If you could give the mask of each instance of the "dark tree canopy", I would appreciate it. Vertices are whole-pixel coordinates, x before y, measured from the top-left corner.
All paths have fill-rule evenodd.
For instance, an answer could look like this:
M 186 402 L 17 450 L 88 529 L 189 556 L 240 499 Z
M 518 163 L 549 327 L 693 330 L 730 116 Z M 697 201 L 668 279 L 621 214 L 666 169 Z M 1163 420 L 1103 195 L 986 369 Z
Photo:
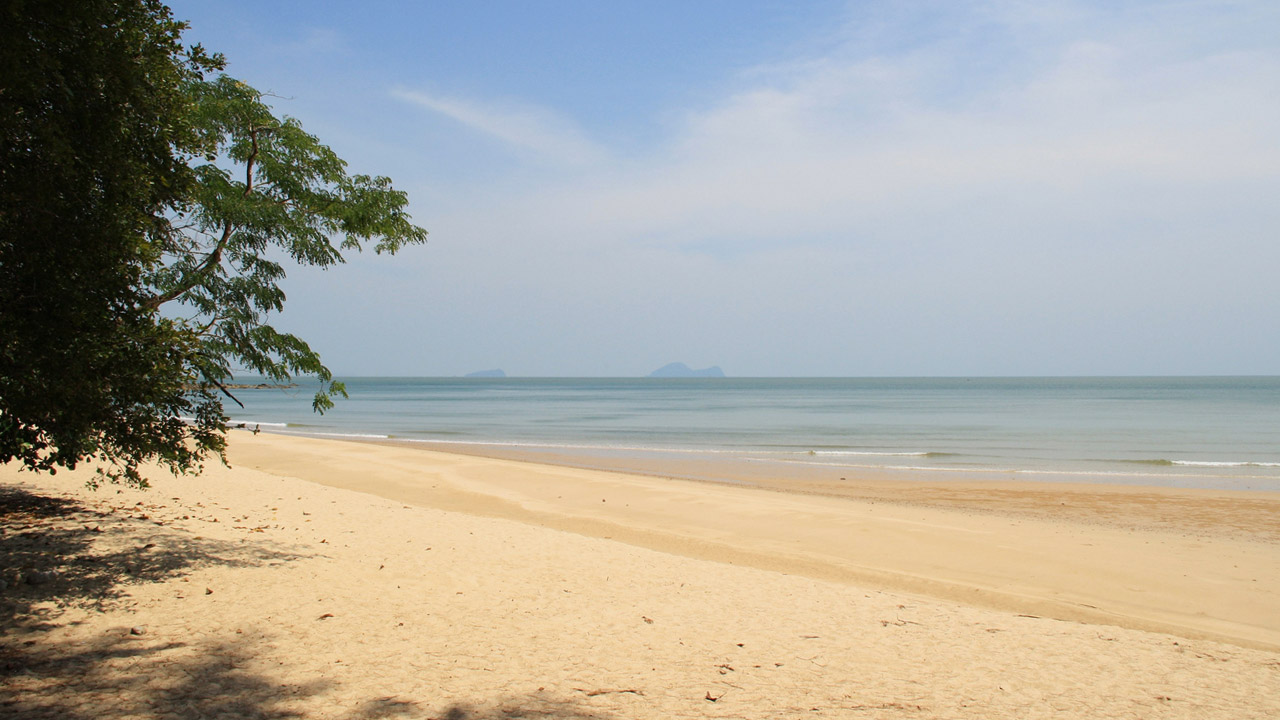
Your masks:
M 283 260 L 321 266 L 342 262 L 341 252 L 371 242 L 378 253 L 425 241 L 425 231 L 409 223 L 406 195 L 393 189 L 388 178 L 347 175 L 344 162 L 290 118 L 277 119 L 255 90 L 219 73 L 223 60 L 181 42 L 182 24 L 155 0 L 0 0 L 0 463 L 15 460 L 36 471 L 94 461 L 110 479 L 145 485 L 138 465 L 153 460 L 175 472 L 198 471 L 207 456 L 224 456 L 223 386 L 237 367 L 283 381 L 295 374 L 317 375 L 324 384 L 314 403 L 322 411 L 342 389 L 306 343 L 267 324 L 268 315 L 283 308 Z

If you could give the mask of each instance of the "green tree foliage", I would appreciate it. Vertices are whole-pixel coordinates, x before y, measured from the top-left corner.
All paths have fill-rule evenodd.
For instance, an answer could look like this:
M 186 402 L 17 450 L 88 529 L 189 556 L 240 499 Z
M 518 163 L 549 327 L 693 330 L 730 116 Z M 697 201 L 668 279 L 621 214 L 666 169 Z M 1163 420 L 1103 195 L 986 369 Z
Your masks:
M 389 178 L 346 174 L 346 163 L 291 118 L 276 119 L 259 92 L 235 79 L 224 76 L 193 86 L 196 123 L 211 161 L 194 166 L 198 181 L 190 202 L 172 218 L 177 231 L 165 247 L 165 261 L 146 278 L 156 294 L 146 304 L 153 309 L 175 301 L 192 315 L 186 326 L 198 329 L 203 349 L 201 371 L 211 383 L 226 381 L 234 364 L 279 381 L 298 373 L 317 375 L 326 385 L 312 403 L 318 412 L 333 406 L 331 396 L 345 392 L 304 341 L 266 325 L 268 314 L 282 309 L 285 296 L 278 284 L 285 274 L 280 260 L 286 257 L 299 264 L 326 267 L 343 261 L 342 250 L 357 250 L 371 242 L 376 252 L 394 253 L 406 244 L 425 242 L 427 232 L 409 222 L 406 194 L 394 189 Z
M 138 465 L 153 460 L 175 472 L 198 471 L 209 454 L 224 458 L 226 421 L 221 404 L 234 366 L 284 381 L 295 374 L 316 375 L 323 383 L 314 405 L 323 411 L 342 390 L 305 341 L 270 327 L 267 316 L 283 307 L 283 261 L 326 266 L 342 261 L 341 253 L 370 242 L 379 253 L 424 241 L 426 232 L 408 222 L 405 194 L 392 189 L 389 179 L 347 174 L 344 162 L 291 119 L 277 119 L 258 92 L 218 73 L 223 59 L 181 44 L 182 25 L 156 0 L 0 0 L 0 462 L 19 461 L 30 469 L 52 471 L 88 460 L 98 463 L 105 477 L 145 486 Z

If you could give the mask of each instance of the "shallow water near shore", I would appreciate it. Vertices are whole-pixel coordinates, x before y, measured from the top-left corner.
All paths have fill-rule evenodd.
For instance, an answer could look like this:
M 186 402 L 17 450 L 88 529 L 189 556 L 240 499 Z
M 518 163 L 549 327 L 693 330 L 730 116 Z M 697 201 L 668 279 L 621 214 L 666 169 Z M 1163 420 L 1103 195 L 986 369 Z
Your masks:
M 430 444 L 437 448 L 566 464 L 725 480 L 754 475 L 838 478 L 868 473 L 910 476 L 1054 480 L 1280 491 L 1280 377 L 1159 378 L 789 378 L 661 379 L 557 378 L 522 379 L 424 378 L 344 378 L 351 397 L 323 416 L 310 412 L 309 388 L 237 390 L 245 409 L 232 406 L 232 421 L 271 432 Z

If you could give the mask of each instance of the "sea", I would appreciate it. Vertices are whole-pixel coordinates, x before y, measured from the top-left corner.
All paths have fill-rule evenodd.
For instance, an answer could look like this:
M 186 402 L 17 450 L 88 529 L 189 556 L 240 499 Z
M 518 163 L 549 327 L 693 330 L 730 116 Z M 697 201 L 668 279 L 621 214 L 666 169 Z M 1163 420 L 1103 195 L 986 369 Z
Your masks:
M 310 411 L 314 386 L 232 390 L 244 407 L 225 401 L 232 424 L 267 432 L 411 444 L 470 453 L 550 458 L 571 465 L 625 468 L 628 459 L 698 468 L 705 479 L 714 479 L 716 463 L 747 463 L 774 474 L 822 471 L 843 478 L 870 471 L 896 473 L 905 478 L 1001 477 L 1204 488 L 1280 491 L 1280 377 L 824 378 L 484 378 L 342 377 L 350 396 L 322 415 Z

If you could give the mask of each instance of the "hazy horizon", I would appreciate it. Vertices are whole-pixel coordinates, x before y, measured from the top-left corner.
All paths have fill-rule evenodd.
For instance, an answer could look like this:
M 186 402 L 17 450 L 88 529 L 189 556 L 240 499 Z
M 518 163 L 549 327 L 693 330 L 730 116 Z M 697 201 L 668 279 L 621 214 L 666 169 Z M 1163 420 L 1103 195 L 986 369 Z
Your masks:
M 1231 3 L 1091 2 L 665 2 L 323 3 L 171 2 L 176 17 L 193 23 L 186 39 L 227 55 L 228 73 L 275 95 L 273 106 L 335 149 L 355 173 L 386 174 L 409 194 L 414 221 L 431 231 L 428 244 L 394 256 L 355 255 L 329 272 L 291 270 L 286 311 L 276 324 L 308 340 L 337 375 L 450 377 L 495 367 L 523 377 L 633 377 L 678 360 L 696 369 L 717 364 L 732 377 L 992 377 L 1272 375 L 1279 372 L 1280 162 L 1280 4 L 1253 0 Z
M 1111 378 L 1134 380 L 1148 378 L 1154 379 L 1205 378 L 1278 378 L 1280 374 L 1195 374 L 1187 375 L 1167 374 L 1067 375 L 890 375 L 741 375 L 725 372 L 724 377 L 678 378 L 653 377 L 648 373 L 633 375 L 566 374 L 530 375 L 510 373 L 504 370 L 506 377 L 466 377 L 471 371 L 447 375 L 412 375 L 335 373 L 335 379 L 353 378 L 386 379 L 402 378 L 496 380 L 512 379 L 547 380 L 561 379 L 568 380 L 580 379 L 607 380 L 613 379 L 698 380 L 810 379 L 875 380 L 927 380 L 931 379 L 946 380 L 969 379 L 998 380 L 1003 379 L 1080 379 L 1103 380 Z M 263 377 L 255 374 L 237 373 L 235 382 L 239 383 Z M 301 384 L 306 382 L 306 377 L 298 377 L 294 382 Z M 502 368 L 483 368 L 489 370 Z

